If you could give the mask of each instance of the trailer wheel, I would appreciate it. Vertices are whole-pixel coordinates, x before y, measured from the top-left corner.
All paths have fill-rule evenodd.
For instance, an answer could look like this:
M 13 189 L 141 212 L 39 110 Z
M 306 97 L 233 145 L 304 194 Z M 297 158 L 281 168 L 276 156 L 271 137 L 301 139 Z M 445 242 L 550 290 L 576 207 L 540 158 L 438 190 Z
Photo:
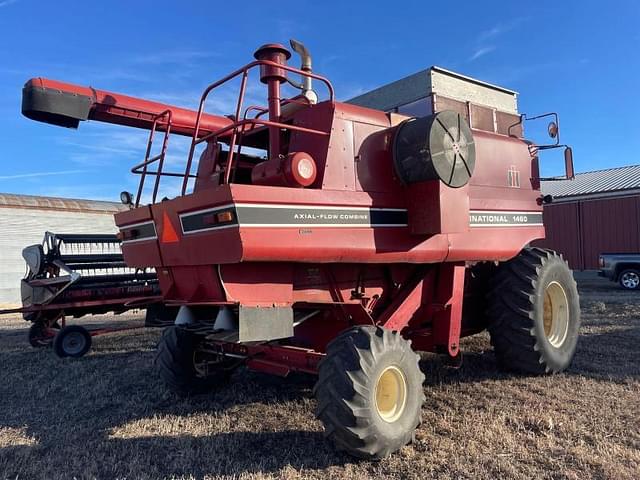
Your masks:
M 421 421 L 421 409 L 425 398 L 422 387 L 424 376 L 418 365 L 419 357 L 411 348 L 411 344 L 397 333 L 373 326 L 358 326 L 345 331 L 328 344 L 326 358 L 319 364 L 319 378 L 313 392 L 318 402 L 316 414 L 325 426 L 325 436 L 333 441 L 337 448 L 360 458 L 380 459 L 399 449 L 411 441 L 415 430 Z
M 492 344 L 501 365 L 507 369 L 529 374 L 558 373 L 569 367 L 576 349 L 580 324 L 580 305 L 576 283 L 566 261 L 554 251 L 537 248 L 526 248 L 515 258 L 499 265 L 492 282 L 492 289 L 489 295 L 489 330 Z
M 71 325 L 63 328 L 56 334 L 53 343 L 53 349 L 55 354 L 60 358 L 69 357 L 78 358 L 83 356 L 90 350 L 92 343 L 92 338 L 88 330 L 81 326 L 77 325 Z
M 619 282 L 620 286 L 624 289 L 631 290 L 635 290 L 640 288 L 640 271 L 633 269 L 626 269 L 620 273 L 619 278 Z
M 35 348 L 47 347 L 51 345 L 56 334 L 60 327 L 57 322 L 50 326 L 46 326 L 43 322 L 34 322 L 29 329 L 28 334 L 28 340 L 30 345 Z
M 177 326 L 172 326 L 165 329 L 158 345 L 154 363 L 161 378 L 169 389 L 180 396 L 203 393 L 227 380 L 232 370 L 230 363 L 223 362 L 216 368 L 203 368 L 196 362 L 198 347 L 202 344 L 203 338 L 194 333 Z

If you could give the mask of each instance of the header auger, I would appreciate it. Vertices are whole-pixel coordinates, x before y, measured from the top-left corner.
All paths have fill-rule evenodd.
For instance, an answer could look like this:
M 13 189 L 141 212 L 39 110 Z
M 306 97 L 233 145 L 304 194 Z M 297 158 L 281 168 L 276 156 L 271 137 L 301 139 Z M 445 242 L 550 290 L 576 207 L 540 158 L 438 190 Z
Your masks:
M 174 326 L 165 330 L 156 358 L 157 367 L 170 389 L 186 395 L 216 386 L 238 365 L 284 376 L 293 370 L 317 374 L 318 415 L 336 446 L 356 456 L 380 458 L 407 444 L 420 421 L 424 395 L 416 351 L 434 351 L 460 362 L 460 339 L 488 328 L 499 362 L 508 368 L 534 374 L 560 372 L 569 366 L 575 350 L 580 319 L 578 293 L 567 263 L 554 252 L 527 246 L 544 235 L 537 152 L 523 137 L 514 92 L 434 67 L 428 71 L 428 79 L 413 86 L 423 91 L 420 115 L 405 115 L 416 105 L 378 110 L 369 107 L 389 92 L 376 91 L 351 103 L 336 102 L 330 81 L 312 72 L 309 52 L 296 41 L 291 44 L 302 57 L 302 69 L 287 65 L 291 53 L 281 44 L 264 45 L 255 52 L 255 60 L 206 88 L 196 112 L 101 91 L 41 80 L 26 83 L 23 110 L 31 118 L 72 127 L 86 118 L 151 129 L 146 159 L 133 170 L 143 176 L 136 201 L 124 194 L 132 209 L 116 214 L 125 262 L 132 267 L 155 267 L 165 304 L 181 307 Z M 230 116 L 206 114 L 206 99 L 233 78 L 240 81 L 238 100 Z M 191 135 L 191 147 L 182 172 L 165 172 L 163 160 L 172 133 Z M 256 73 L 266 88 L 267 106 L 244 105 L 250 75 Z M 160 178 L 176 175 L 181 182 L 180 195 L 159 200 Z M 160 154 L 151 157 L 153 132 L 166 132 Z M 153 193 L 144 201 L 144 179 L 156 176 Z M 298 89 L 299 93 L 287 98 L 285 88 Z M 205 146 L 196 162 L 197 146 Z M 313 89 L 323 85 L 324 97 Z

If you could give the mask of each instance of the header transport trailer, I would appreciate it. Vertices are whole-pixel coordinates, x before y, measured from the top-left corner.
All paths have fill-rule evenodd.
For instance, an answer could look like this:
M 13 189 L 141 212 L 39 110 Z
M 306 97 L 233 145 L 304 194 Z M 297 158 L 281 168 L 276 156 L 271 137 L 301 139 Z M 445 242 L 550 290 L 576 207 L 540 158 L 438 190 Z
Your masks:
M 293 371 L 317 373 L 317 414 L 337 448 L 365 458 L 381 458 L 409 443 L 421 419 L 424 377 L 418 365 L 418 351 L 436 352 L 460 362 L 460 338 L 488 329 L 499 362 L 509 369 L 536 374 L 559 372 L 569 367 L 576 347 L 580 319 L 579 298 L 572 274 L 561 255 L 527 245 L 545 236 L 541 205 L 547 200 L 539 192 L 538 152 L 560 146 L 557 119 L 549 124 L 552 145 L 535 145 L 521 137 L 523 117 L 515 109 L 515 93 L 472 79 L 438 69 L 439 81 L 424 82 L 425 113 L 416 117 L 336 101 L 330 80 L 312 72 L 312 60 L 305 46 L 292 40 L 291 46 L 302 58 L 302 68 L 289 67 L 290 50 L 279 44 L 264 45 L 255 52 L 255 60 L 205 88 L 197 112 L 104 91 L 38 78 L 27 81 L 23 94 L 23 113 L 29 118 L 72 128 L 87 118 L 151 130 L 145 160 L 132 170 L 141 177 L 138 193 L 120 195 L 131 208 L 116 215 L 126 265 L 136 268 L 155 267 L 165 304 L 180 307 L 175 325 L 166 329 L 157 350 L 156 367 L 169 388 L 185 395 L 217 386 L 238 365 L 283 376 Z M 234 79 L 240 85 L 233 114 L 220 116 L 205 112 L 208 99 Z M 169 171 L 166 153 L 172 134 L 190 137 L 190 147 L 183 171 Z M 255 74 L 266 87 L 266 107 L 246 103 L 249 82 Z M 168 178 L 179 179 L 179 193 L 159 198 Z M 571 149 L 565 147 L 566 176 L 573 176 Z M 491 101 L 512 95 L 510 111 Z M 163 136 L 154 148 L 154 134 Z
M 21 251 L 26 264 L 26 273 L 20 284 L 22 307 L 0 310 L 0 315 L 20 313 L 31 325 L 28 334 L 29 342 L 34 348 L 52 346 L 55 353 L 61 357 L 80 357 L 87 353 L 91 347 L 93 336 L 137 328 L 126 325 L 87 329 L 78 324 L 67 325 L 66 320 L 70 317 L 78 318 L 90 314 L 121 313 L 134 309 L 146 309 L 145 326 L 165 326 L 177 313 L 177 308 L 168 308 L 163 305 L 157 278 L 153 268 L 130 268 L 125 264 L 120 247 L 121 242 L 115 234 L 66 234 L 46 232 L 42 243 L 28 246 Z

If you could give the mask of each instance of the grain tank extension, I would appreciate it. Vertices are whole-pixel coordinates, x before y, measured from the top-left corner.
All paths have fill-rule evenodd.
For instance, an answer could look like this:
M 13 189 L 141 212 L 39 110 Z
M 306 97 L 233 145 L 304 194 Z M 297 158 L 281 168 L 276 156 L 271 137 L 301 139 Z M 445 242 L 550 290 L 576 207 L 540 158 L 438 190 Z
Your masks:
M 538 152 L 559 145 L 557 120 L 550 125 L 553 145 L 535 145 L 524 138 L 514 92 L 434 67 L 410 84 L 385 87 L 347 103 L 336 102 L 331 81 L 313 72 L 310 54 L 298 41 L 290 44 L 301 57 L 301 69 L 289 66 L 290 51 L 279 43 L 260 46 L 253 61 L 206 88 L 197 111 L 44 79 L 31 79 L 24 88 L 23 111 L 30 118 L 73 128 L 88 118 L 150 130 L 146 159 L 132 170 L 141 177 L 138 193 L 121 195 L 132 208 L 116 215 L 125 262 L 132 268 L 155 267 L 164 302 L 181 308 L 175 325 L 165 330 L 156 358 L 156 366 L 169 388 L 184 395 L 216 387 L 239 365 L 279 375 L 297 371 L 317 374 L 317 413 L 334 445 L 356 456 L 380 458 L 409 443 L 421 417 L 424 377 L 418 366 L 418 351 L 438 352 L 457 364 L 461 361 L 460 338 L 489 329 L 498 361 L 507 368 L 533 374 L 560 372 L 569 366 L 575 350 L 580 320 L 578 292 L 570 270 L 560 254 L 527 246 L 545 235 L 539 186 Z M 207 112 L 207 102 L 224 85 L 235 80 L 240 86 L 235 110 L 225 117 Z M 165 158 L 174 133 L 192 138 L 184 169 L 169 171 Z M 250 81 L 263 83 L 265 106 L 247 102 Z M 571 151 L 566 147 L 567 176 L 572 176 Z M 178 178 L 178 194 L 162 186 Z

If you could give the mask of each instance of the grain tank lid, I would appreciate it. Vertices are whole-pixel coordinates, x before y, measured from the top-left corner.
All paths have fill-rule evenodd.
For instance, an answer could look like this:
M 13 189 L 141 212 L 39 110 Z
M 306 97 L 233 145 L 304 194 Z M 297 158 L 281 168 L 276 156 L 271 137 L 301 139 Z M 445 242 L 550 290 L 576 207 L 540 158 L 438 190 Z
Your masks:
M 472 77 L 461 74 L 438 66 L 433 66 L 428 69 L 431 73 L 440 74 L 455 78 L 474 84 L 501 92 L 509 94 L 513 96 L 517 96 L 518 92 L 513 90 L 502 87 L 491 83 L 476 79 Z
M 506 113 L 517 115 L 517 92 L 486 82 L 437 66 L 426 69 L 370 91 L 349 100 L 346 102 L 361 106 L 386 111 L 391 111 L 400 107 L 433 95 L 445 97 L 459 101 L 468 102 L 493 108 Z

